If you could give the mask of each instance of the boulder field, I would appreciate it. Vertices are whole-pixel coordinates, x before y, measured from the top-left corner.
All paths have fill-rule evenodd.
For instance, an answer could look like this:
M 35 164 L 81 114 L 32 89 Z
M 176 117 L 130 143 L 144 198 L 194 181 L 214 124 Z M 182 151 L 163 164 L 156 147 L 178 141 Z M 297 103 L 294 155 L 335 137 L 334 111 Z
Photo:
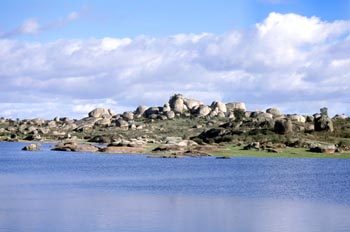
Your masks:
M 194 147 L 229 143 L 234 144 L 283 144 L 287 146 L 309 146 L 310 151 L 330 153 L 340 151 L 349 151 L 350 143 L 347 139 L 350 135 L 350 119 L 342 114 L 329 118 L 326 108 L 322 108 L 319 112 L 312 115 L 284 114 L 279 108 L 269 108 L 263 111 L 248 111 L 244 102 L 230 102 L 226 103 L 215 101 L 208 105 L 198 100 L 187 98 L 180 94 L 175 94 L 162 106 L 138 106 L 135 110 L 117 114 L 112 109 L 97 108 L 88 113 L 86 117 L 79 119 L 72 119 L 65 117 L 56 117 L 52 120 L 34 119 L 0 119 L 0 140 L 7 141 L 62 141 L 53 149 L 64 151 L 79 151 L 117 153 L 143 153 L 142 148 L 150 144 L 157 144 L 160 150 L 167 150 L 176 154 L 175 150 L 190 154 L 198 154 Z M 101 148 L 93 145 L 80 144 L 82 142 L 102 143 L 110 145 Z M 274 146 L 261 146 L 265 149 L 274 150 Z M 35 150 L 35 147 L 28 147 L 27 150 Z

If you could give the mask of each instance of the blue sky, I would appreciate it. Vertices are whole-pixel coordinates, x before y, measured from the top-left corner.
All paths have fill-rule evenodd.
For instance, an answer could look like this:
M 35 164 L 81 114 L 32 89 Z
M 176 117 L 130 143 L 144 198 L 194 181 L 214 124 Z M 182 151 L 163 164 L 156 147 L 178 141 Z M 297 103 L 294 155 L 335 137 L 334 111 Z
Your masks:
M 265 109 L 269 107 L 279 107 L 285 113 L 313 114 L 326 105 L 331 114 L 340 113 L 350 114 L 350 0 L 317 1 L 313 0 L 281 0 L 191 1 L 132 0 L 124 1 L 84 1 L 0 0 L 0 117 L 23 118 L 65 116 L 80 118 L 96 107 L 112 108 L 116 112 L 133 110 L 140 104 L 151 106 L 164 104 L 173 93 L 182 93 L 187 97 L 196 98 L 208 104 L 213 100 L 245 102 L 249 110 Z
M 219 34 L 234 29 L 246 28 L 266 18 L 270 12 L 293 13 L 309 17 L 316 16 L 326 21 L 331 21 L 350 18 L 350 0 L 328 0 L 324 1 L 314 0 L 220 0 L 216 1 L 206 0 L 172 0 L 168 1 L 160 0 L 136 0 L 120 1 L 116 0 L 90 1 L 77 0 L 73 1 L 14 0 L 10 1 L 0 0 L 0 30 L 3 34 L 16 28 L 26 19 L 32 18 L 44 25 L 49 24 L 65 17 L 72 12 L 78 12 L 82 16 L 65 27 L 48 30 L 44 33 L 29 37 L 19 36 L 15 39 L 46 40 L 65 38 L 85 38 L 94 37 L 99 38 L 108 36 L 113 37 L 133 37 L 143 34 L 158 37 L 182 33 L 194 33 L 209 32 Z

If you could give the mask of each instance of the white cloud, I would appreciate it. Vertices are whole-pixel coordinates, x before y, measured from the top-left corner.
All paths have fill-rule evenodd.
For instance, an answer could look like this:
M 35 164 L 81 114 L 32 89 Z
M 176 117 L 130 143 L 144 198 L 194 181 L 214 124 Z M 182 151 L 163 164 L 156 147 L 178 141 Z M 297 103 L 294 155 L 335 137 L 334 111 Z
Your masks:
M 39 30 L 40 26 L 36 20 L 32 19 L 28 19 L 21 25 L 20 30 L 20 32 L 24 34 L 36 34 Z
M 36 20 L 32 18 L 26 19 L 22 24 L 17 27 L 2 34 L 0 34 L 0 39 L 3 38 L 10 38 L 22 35 L 33 35 L 46 31 L 63 27 L 70 23 L 71 23 L 77 20 L 83 16 L 88 10 L 88 8 L 84 7 L 79 11 L 74 11 L 70 13 L 66 16 L 55 20 L 45 24 L 41 24 Z
M 208 33 L 175 35 L 163 38 L 155 38 L 143 35 L 135 38 L 110 38 L 79 40 L 61 40 L 44 43 L 30 43 L 4 39 L 0 39 L 0 115 L 15 117 L 54 117 L 55 115 L 77 117 L 81 117 L 94 107 L 99 106 L 111 108 L 117 112 L 134 109 L 140 104 L 152 106 L 164 104 L 173 93 L 181 93 L 209 104 L 211 100 L 234 101 L 244 101 L 250 110 L 279 106 L 287 113 L 315 113 L 323 106 L 328 106 L 331 112 L 350 113 L 350 75 L 349 68 L 350 40 L 350 21 L 325 22 L 315 17 L 308 18 L 299 15 L 271 13 L 264 21 L 245 31 L 233 31 L 218 35 Z

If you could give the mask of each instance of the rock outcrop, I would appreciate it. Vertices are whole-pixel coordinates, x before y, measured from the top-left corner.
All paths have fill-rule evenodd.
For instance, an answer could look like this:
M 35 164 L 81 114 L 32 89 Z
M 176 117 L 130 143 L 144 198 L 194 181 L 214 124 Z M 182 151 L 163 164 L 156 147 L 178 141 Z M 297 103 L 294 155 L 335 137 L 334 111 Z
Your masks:
M 29 144 L 22 148 L 22 150 L 27 151 L 40 151 L 41 147 L 40 144 Z
M 184 104 L 184 97 L 180 94 L 176 94 L 172 96 L 169 101 L 170 108 L 176 113 L 180 113 L 180 114 L 184 112 L 185 109 Z
M 293 131 L 293 127 L 292 123 L 290 119 L 278 119 L 280 120 L 276 120 L 274 126 L 274 131 L 279 134 L 285 134 L 292 133 Z
M 315 119 L 314 123 L 315 131 L 324 131 L 333 132 L 334 130 L 333 123 L 331 119 L 327 116 L 326 115 L 322 115 L 322 116 L 315 118 Z
M 81 152 L 97 152 L 100 148 L 96 146 L 88 144 L 82 144 L 71 142 L 67 142 L 63 143 L 60 143 L 55 145 L 55 147 L 51 150 L 58 151 L 64 151 Z
M 90 117 L 99 118 L 109 118 L 113 116 L 112 111 L 108 109 L 101 108 L 97 108 L 88 113 L 89 118 Z
M 239 110 L 247 111 L 246 110 L 246 108 L 245 103 L 239 102 L 229 102 L 231 103 L 226 103 L 227 112 L 228 111 L 233 112 L 233 111 L 238 109 Z

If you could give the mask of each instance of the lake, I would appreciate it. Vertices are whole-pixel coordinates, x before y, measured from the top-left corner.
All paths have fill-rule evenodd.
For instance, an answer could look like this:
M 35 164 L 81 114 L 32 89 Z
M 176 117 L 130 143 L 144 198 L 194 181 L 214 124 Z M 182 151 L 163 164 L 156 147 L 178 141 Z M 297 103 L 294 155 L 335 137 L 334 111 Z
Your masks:
M 350 231 L 350 159 L 247 158 L 234 158 L 226 160 L 212 158 L 152 159 L 144 155 L 114 155 L 49 151 L 51 144 L 44 144 L 39 152 L 20 151 L 25 144 L 0 142 L 0 232 L 26 232 L 30 231 L 41 232 L 62 232 L 79 231 L 90 232 L 103 231 L 148 232 L 230 232 L 234 231 L 245 232 L 313 232 Z

